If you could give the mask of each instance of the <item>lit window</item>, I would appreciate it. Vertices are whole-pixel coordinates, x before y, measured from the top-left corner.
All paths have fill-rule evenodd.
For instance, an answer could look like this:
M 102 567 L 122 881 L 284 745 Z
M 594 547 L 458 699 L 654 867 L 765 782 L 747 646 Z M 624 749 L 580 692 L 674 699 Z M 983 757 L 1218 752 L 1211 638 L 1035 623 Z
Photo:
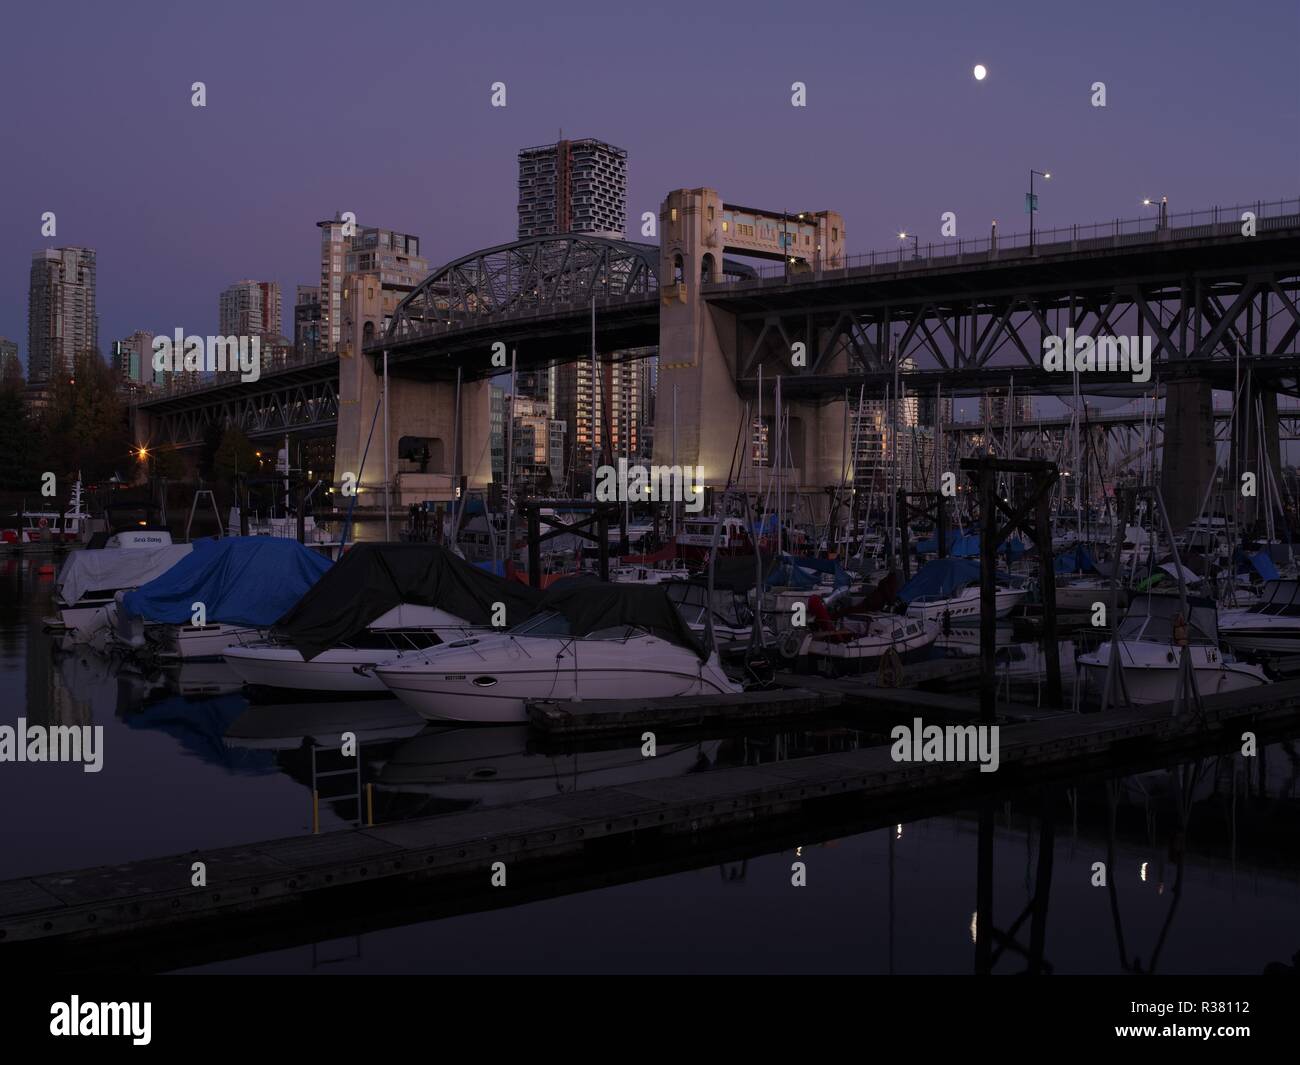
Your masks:
M 722 229 L 724 233 L 729 231 L 729 222 L 725 220 L 722 223 Z
M 677 209 L 673 207 L 670 211 L 670 219 L 673 223 L 677 221 Z

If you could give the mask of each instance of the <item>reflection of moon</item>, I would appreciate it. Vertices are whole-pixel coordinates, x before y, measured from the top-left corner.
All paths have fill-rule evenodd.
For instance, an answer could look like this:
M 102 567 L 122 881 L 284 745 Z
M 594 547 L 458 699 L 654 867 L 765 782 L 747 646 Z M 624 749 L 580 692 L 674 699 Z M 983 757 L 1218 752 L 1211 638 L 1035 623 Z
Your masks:
M 974 68 L 973 73 L 976 80 L 980 81 L 984 80 L 987 75 L 987 70 L 985 66 L 981 64 L 977 64 Z

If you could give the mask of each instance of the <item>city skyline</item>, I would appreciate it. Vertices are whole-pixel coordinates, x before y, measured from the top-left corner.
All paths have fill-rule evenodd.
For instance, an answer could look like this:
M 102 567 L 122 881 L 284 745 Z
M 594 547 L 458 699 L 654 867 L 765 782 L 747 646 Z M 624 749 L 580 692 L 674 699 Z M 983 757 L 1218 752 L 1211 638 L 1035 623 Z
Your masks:
M 995 217 L 1005 233 L 1026 228 L 1022 206 L 1026 169 L 1041 166 L 1055 175 L 1040 195 L 1039 228 L 1140 216 L 1142 198 L 1168 196 L 1170 212 L 1295 194 L 1300 152 L 1287 132 L 1300 117 L 1291 49 L 1300 13 L 1283 3 L 1254 4 L 1256 23 L 1199 3 L 1178 19 L 1113 3 L 1041 18 L 1032 7 L 992 28 L 960 4 L 937 4 L 930 16 L 831 3 L 770 8 L 759 36 L 713 13 L 690 12 L 691 34 L 677 34 L 686 10 L 622 17 L 618 46 L 591 47 L 603 32 L 599 14 L 556 13 L 543 20 L 511 4 L 523 32 L 500 36 L 460 14 L 436 17 L 381 5 L 369 19 L 398 18 L 437 41 L 435 70 L 411 93 L 406 70 L 376 71 L 369 96 L 388 103 L 374 114 L 322 79 L 317 62 L 336 5 L 317 6 L 311 24 L 288 12 L 258 10 L 266 33 L 236 49 L 249 58 L 238 78 L 221 73 L 239 30 L 227 13 L 171 12 L 123 20 L 92 7 L 70 22 L 38 9 L 8 15 L 15 56 L 0 76 L 13 99 L 51 46 L 80 77 L 51 88 L 42 125 L 28 128 L 11 108 L 0 127 L 11 144 L 21 137 L 42 165 L 13 170 L 0 226 L 0 336 L 26 338 L 25 277 L 33 251 L 86 246 L 98 252 L 100 341 L 142 329 L 208 331 L 216 325 L 213 296 L 239 277 L 267 278 L 289 292 L 316 279 L 318 263 L 306 227 L 340 209 L 420 237 L 431 269 L 476 248 L 509 241 L 516 227 L 516 157 L 520 148 L 568 137 L 605 139 L 629 151 L 627 237 L 642 240 L 639 220 L 673 188 L 709 185 L 729 200 L 777 209 L 842 211 L 852 253 L 887 247 L 900 230 L 938 241 L 941 212 L 956 212 L 959 236 L 984 236 Z M 329 166 L 302 167 L 323 135 L 362 124 L 367 132 L 362 150 L 329 154 Z M 811 43 L 833 27 L 838 41 L 862 40 L 861 55 L 825 61 Z M 112 61 L 126 40 L 142 42 L 161 59 L 137 71 Z M 84 181 L 87 158 L 120 158 L 122 145 L 143 138 L 144 150 Z M 432 127 L 417 122 L 427 89 L 441 94 L 444 117 Z M 286 122 L 266 121 L 264 101 L 284 100 Z M 508 87 L 507 107 L 490 107 L 490 86 L 500 80 Z M 791 83 L 807 83 L 808 107 L 790 107 Z M 1106 81 L 1107 107 L 1089 106 L 1089 86 Z M 204 80 L 208 106 L 192 108 L 190 86 Z M 57 235 L 40 236 L 46 211 L 57 215 Z M 567 48 L 576 61 L 556 66 L 552 57 Z M 986 81 L 971 78 L 976 61 L 989 68 Z M 805 60 L 788 40 L 809 41 Z M 679 74 L 661 76 L 665 55 Z M 1213 129 L 1213 152 L 1200 142 Z

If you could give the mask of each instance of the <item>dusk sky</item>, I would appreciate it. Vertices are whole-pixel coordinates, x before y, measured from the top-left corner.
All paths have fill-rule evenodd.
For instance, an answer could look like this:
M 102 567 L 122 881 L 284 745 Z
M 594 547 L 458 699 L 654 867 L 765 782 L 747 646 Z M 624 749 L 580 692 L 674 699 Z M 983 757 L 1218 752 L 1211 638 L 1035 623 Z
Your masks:
M 775 210 L 840 210 L 853 253 L 896 246 L 899 228 L 937 239 L 942 211 L 956 211 L 959 236 L 984 236 L 993 217 L 1005 233 L 1022 230 L 1027 167 L 1051 170 L 1054 180 L 1041 191 L 1040 228 L 1138 215 L 1141 197 L 1168 195 L 1172 211 L 1300 195 L 1300 4 L 1293 0 L 1234 3 L 898 3 L 828 2 L 650 5 L 491 2 L 440 5 L 308 3 L 10 5 L 3 16 L 3 197 L 0 206 L 0 333 L 27 348 L 26 300 L 31 252 L 46 246 L 83 245 L 98 250 L 100 349 L 133 330 L 215 332 L 220 289 L 243 277 L 281 282 L 290 332 L 294 284 L 318 282 L 318 220 L 349 209 L 361 222 L 418 234 L 432 266 L 515 236 L 516 152 L 566 136 L 602 138 L 629 150 L 629 237 L 671 188 L 711 185 L 728 201 Z M 490 85 L 506 82 L 508 107 L 490 107 Z M 792 108 L 790 86 L 807 83 L 808 107 Z M 57 214 L 57 238 L 39 235 L 44 211 Z M 191 85 L 206 82 L 207 108 L 191 107 Z M 1094 81 L 1106 82 L 1107 107 L 1089 104 Z M 990 71 L 982 84 L 971 77 L 976 62 Z

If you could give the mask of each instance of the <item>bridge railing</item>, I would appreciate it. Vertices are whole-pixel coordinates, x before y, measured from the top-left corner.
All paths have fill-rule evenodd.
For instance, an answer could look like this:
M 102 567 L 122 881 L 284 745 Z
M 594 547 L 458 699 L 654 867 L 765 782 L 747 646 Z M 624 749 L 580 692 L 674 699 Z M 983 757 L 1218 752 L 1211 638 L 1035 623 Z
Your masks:
M 1066 251 L 1082 251 L 1240 234 L 1246 211 L 1254 215 L 1258 231 L 1300 225 L 1300 198 L 1296 198 L 1172 213 L 1162 212 L 1160 204 L 1152 204 L 1148 213 L 1138 217 L 1033 230 L 1032 243 L 1029 231 L 1007 234 L 993 230 L 987 236 L 920 242 L 909 236 L 891 248 L 846 256 L 818 271 L 805 266 L 794 270 L 785 263 L 758 267 L 756 279 L 725 278 L 704 287 L 715 289 L 779 283 L 796 283 L 858 273 L 888 273 L 997 260 L 1017 252 L 1043 254 Z

